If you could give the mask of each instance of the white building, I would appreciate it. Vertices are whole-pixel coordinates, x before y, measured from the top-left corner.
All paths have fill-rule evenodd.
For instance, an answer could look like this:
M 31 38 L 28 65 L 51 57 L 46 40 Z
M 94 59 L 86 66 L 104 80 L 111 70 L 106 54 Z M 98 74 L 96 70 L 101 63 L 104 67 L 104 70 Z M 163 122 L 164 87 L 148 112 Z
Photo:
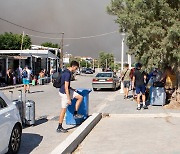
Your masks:
M 48 50 L 0 50 L 0 70 L 5 78 L 6 75 L 7 69 L 11 67 L 14 71 L 15 70 L 19 67 L 19 65 L 23 68 L 26 66 L 28 66 L 32 68 L 33 72 L 33 74 L 38 75 L 41 69 L 46 69 L 48 73 L 49 72 L 51 67 L 55 67 L 53 68 L 57 70 L 57 69 L 59 65 L 59 58 L 54 54 Z

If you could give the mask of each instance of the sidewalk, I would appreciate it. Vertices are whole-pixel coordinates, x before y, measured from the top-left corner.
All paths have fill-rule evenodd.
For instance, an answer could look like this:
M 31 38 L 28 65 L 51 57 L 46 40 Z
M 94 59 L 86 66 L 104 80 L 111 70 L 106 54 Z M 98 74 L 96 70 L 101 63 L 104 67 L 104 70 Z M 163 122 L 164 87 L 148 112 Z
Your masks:
M 165 118 L 138 118 L 112 117 L 108 117 L 102 119 L 98 124 L 86 138 L 74 153 L 77 154 L 90 154 L 94 153 L 99 154 L 163 154 L 172 154 L 170 153 L 176 154 L 180 153 L 180 148 L 179 144 L 180 138 L 179 133 L 180 135 L 180 118 L 167 117 Z
M 103 106 L 100 111 L 102 113 L 107 113 L 97 125 L 79 146 L 73 154 L 90 154 L 94 153 L 99 154 L 162 154 L 160 153 L 168 154 L 175 153 L 180 153 L 180 148 L 179 144 L 180 138 L 180 110 L 172 110 L 166 109 L 161 106 L 149 106 L 149 110 L 144 110 L 142 109 L 139 111 L 136 110 L 136 102 L 129 100 L 124 100 L 122 95 L 117 91 L 114 95 L 113 101 L 109 99 L 113 98 L 107 98 Z
M 4 87 L 0 87 L 0 90 L 8 90 L 9 89 L 10 90 L 11 89 L 23 87 L 23 84 L 19 84 L 17 85 L 6 86 Z

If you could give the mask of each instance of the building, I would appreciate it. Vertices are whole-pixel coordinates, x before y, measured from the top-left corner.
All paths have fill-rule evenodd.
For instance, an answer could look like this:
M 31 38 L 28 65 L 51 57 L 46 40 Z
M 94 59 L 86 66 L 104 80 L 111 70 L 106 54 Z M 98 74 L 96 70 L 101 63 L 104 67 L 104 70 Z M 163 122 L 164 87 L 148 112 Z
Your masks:
M 38 75 L 41 69 L 46 69 L 47 72 L 49 72 L 51 67 L 55 67 L 53 68 L 57 70 L 59 65 L 59 58 L 54 54 L 48 50 L 0 50 L 0 71 L 3 77 L 6 78 L 6 73 L 8 69 L 9 68 L 13 68 L 11 69 L 16 70 L 20 65 L 23 69 L 26 66 L 28 66 L 32 68 L 33 72 L 34 75 Z

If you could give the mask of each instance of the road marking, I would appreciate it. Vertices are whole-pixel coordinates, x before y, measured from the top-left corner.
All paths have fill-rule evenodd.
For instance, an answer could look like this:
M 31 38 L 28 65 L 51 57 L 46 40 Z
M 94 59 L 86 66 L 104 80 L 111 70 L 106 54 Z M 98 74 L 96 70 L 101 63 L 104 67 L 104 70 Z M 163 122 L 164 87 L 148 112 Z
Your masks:
M 110 117 L 115 118 L 162 118 L 171 117 L 175 117 L 180 118 L 180 113 L 159 113 L 157 114 L 109 114 Z

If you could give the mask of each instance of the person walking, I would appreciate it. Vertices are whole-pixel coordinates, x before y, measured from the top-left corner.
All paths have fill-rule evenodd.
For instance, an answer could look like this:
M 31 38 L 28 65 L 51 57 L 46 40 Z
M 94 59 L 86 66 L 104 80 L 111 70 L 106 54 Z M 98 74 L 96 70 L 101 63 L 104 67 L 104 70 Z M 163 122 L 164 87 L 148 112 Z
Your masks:
M 130 72 L 131 84 L 132 95 L 133 95 L 132 99 L 133 101 L 136 97 L 135 92 L 135 87 L 132 87 L 133 77 L 135 71 L 135 67 L 133 68 L 132 68 Z
M 20 65 L 19 66 L 16 71 L 17 73 L 17 80 L 19 84 L 22 83 L 22 74 L 21 76 L 22 72 L 22 69 Z
M 13 85 L 13 72 L 11 68 L 9 68 L 6 73 L 7 75 L 7 81 L 8 85 Z
M 53 67 L 51 67 L 50 72 L 50 79 L 52 83 L 52 77 L 54 73 L 54 71 Z
M 129 90 L 131 78 L 130 77 L 130 73 L 129 64 L 125 64 L 124 67 L 124 68 L 121 74 L 121 81 L 123 82 L 124 88 L 124 99 L 127 99 L 128 97 Z
M 59 94 L 61 98 L 61 102 L 62 108 L 60 112 L 59 121 L 58 127 L 56 131 L 59 133 L 60 132 L 65 133 L 68 131 L 62 127 L 63 120 L 66 112 L 66 107 L 67 109 L 68 105 L 71 105 L 71 101 L 74 97 L 75 98 L 77 99 L 75 107 L 74 116 L 75 119 L 82 118 L 82 115 L 78 114 L 78 110 L 83 99 L 83 97 L 76 92 L 76 90 L 70 87 L 71 78 L 71 74 L 75 72 L 78 68 L 79 67 L 79 63 L 76 61 L 72 61 L 69 68 L 65 69 L 62 73 L 61 78 L 61 83 L 62 85 L 59 90 Z
M 149 109 L 148 108 L 146 105 L 145 99 L 146 99 L 145 95 L 146 87 L 145 88 L 146 75 L 144 71 L 142 71 L 142 65 L 141 63 L 137 63 L 136 66 L 135 72 L 134 72 L 132 84 L 133 88 L 135 87 L 137 96 L 137 110 L 141 110 L 140 97 L 142 93 L 143 108 L 145 109 Z
M 22 72 L 22 75 L 24 87 L 25 93 L 27 92 L 30 93 L 30 84 L 31 72 L 28 68 L 27 65 Z

